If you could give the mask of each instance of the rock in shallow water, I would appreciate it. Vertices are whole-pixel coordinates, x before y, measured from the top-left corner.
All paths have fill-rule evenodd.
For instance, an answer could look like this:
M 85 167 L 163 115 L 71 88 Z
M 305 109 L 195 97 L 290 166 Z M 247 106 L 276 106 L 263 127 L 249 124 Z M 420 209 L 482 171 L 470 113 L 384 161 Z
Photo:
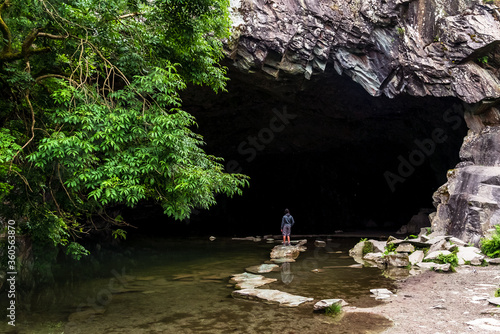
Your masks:
M 310 298 L 291 294 L 277 290 L 265 289 L 243 289 L 241 290 L 236 290 L 231 293 L 233 298 L 237 298 L 262 301 L 269 304 L 278 304 L 283 307 L 296 307 L 303 303 L 313 301 L 313 298 Z
M 329 307 L 334 304 L 338 304 L 342 306 L 348 305 L 349 304 L 342 299 L 323 299 L 325 300 L 321 300 L 314 305 L 314 311 L 319 311 Z
M 233 275 L 230 280 L 229 283 L 235 284 L 235 289 L 251 289 L 270 283 L 277 281 L 277 279 L 267 278 L 262 275 L 258 275 L 247 273 L 243 273 L 241 274 Z
M 262 264 L 260 265 L 252 266 L 245 269 L 246 271 L 254 274 L 267 273 L 273 271 L 274 269 L 279 267 L 278 265 L 274 264 Z

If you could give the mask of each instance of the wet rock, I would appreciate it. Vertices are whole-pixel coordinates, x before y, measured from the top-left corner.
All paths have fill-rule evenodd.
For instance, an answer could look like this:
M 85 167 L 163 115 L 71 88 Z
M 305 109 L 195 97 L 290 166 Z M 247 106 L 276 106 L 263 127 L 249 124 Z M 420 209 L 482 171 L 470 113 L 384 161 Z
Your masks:
M 236 290 L 231 293 L 232 297 L 235 298 L 263 301 L 264 303 L 273 304 L 278 304 L 283 307 L 296 307 L 303 303 L 312 301 L 315 299 L 291 294 L 277 290 L 267 289 L 243 289 L 241 290 Z
M 407 254 L 405 253 L 399 253 L 397 254 L 389 254 L 384 257 L 385 262 L 387 266 L 396 267 L 407 267 L 409 264 L 409 259 Z
M 424 257 L 424 253 L 422 250 L 418 250 L 410 254 L 408 258 L 411 265 L 414 265 L 418 263 L 423 261 Z
M 291 258 L 294 259 L 298 257 L 300 253 L 300 248 L 297 246 L 290 246 L 278 245 L 273 248 L 270 255 L 271 259 L 287 258 Z
M 270 272 L 279 267 L 278 265 L 274 264 L 262 264 L 260 265 L 252 266 L 245 269 L 248 272 L 255 274 L 266 273 Z
M 438 241 L 433 243 L 431 247 L 429 249 L 428 253 L 431 253 L 443 250 L 446 250 L 445 244 L 448 242 L 443 238 Z M 431 243 L 435 239 L 433 239 L 428 242 Z
M 345 306 L 349 304 L 342 299 L 323 299 L 325 300 L 321 300 L 315 304 L 313 310 L 316 311 L 320 311 L 325 309 L 333 305 L 334 304 L 338 304 L 342 306 Z
M 500 150 L 500 127 L 496 126 L 487 133 L 486 128 L 475 134 L 471 131 L 464 141 L 461 152 L 461 158 L 467 161 L 467 165 L 463 166 L 459 165 L 447 174 L 448 182 L 437 190 L 433 195 L 434 203 L 438 210 L 432 221 L 433 229 L 443 234 L 448 233 L 468 243 L 479 245 L 479 241 L 493 225 L 500 223 L 500 162 L 498 158 Z
M 277 279 L 267 278 L 261 275 L 257 275 L 248 273 L 244 273 L 240 274 L 232 275 L 229 283 L 235 284 L 235 289 L 253 289 L 257 287 L 277 281 Z
M 371 239 L 366 242 L 370 242 L 372 244 L 372 248 L 374 253 L 381 252 L 383 253 L 385 249 L 387 243 L 383 241 L 380 241 Z

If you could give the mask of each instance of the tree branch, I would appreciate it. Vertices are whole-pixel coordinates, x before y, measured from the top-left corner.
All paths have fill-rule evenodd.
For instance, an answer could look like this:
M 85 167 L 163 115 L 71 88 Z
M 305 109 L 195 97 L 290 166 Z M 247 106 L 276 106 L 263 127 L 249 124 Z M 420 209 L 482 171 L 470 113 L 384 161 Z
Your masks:
M 5 9 L 10 6 L 10 0 L 6 0 L 1 4 L 0 9 L 0 30 L 2 34 L 6 44 L 3 46 L 1 54 L 8 53 L 10 53 L 12 48 L 12 36 L 9 28 L 5 22 L 2 17 L 2 15 Z
M 61 40 L 69 38 L 70 36 L 69 34 L 63 35 L 56 35 L 48 33 L 38 32 L 36 37 L 45 37 L 45 38 Z
M 36 78 L 35 81 L 36 82 L 38 83 L 43 80 L 47 78 L 58 78 L 69 81 L 71 84 L 78 85 L 78 82 L 68 77 L 62 75 L 56 74 L 47 74 Z
M 127 18 L 137 16 L 142 15 L 142 13 L 136 12 L 133 13 L 125 14 L 117 17 L 116 19 L 118 20 Z

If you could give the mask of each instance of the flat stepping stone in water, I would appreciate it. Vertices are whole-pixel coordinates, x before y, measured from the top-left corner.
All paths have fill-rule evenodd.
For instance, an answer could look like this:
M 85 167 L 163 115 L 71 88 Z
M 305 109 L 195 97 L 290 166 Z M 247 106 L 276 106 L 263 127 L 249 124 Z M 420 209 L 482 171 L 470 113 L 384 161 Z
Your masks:
M 271 259 L 272 262 L 277 263 L 286 263 L 297 262 L 294 259 L 290 258 L 278 258 L 274 259 L 275 258 Z
M 267 273 L 273 271 L 274 269 L 279 267 L 278 265 L 274 264 L 262 264 L 260 265 L 252 266 L 245 269 L 248 272 L 255 274 L 263 273 Z
M 484 330 L 500 332 L 500 321 L 496 319 L 492 318 L 480 318 L 466 323 L 467 325 L 471 325 L 480 328 Z
M 294 259 L 298 257 L 300 253 L 300 251 L 299 247 L 294 246 L 290 246 L 278 245 L 273 248 L 271 252 L 270 257 L 271 259 L 286 258 L 292 258 Z
M 230 283 L 235 284 L 235 289 L 253 289 L 257 287 L 277 281 L 277 279 L 267 278 L 262 275 L 257 275 L 249 273 L 243 273 L 241 274 L 233 275 L 229 282 Z
M 235 298 L 263 301 L 264 303 L 271 304 L 278 304 L 282 307 L 296 307 L 303 303 L 312 301 L 315 299 L 291 294 L 277 290 L 267 289 L 243 289 L 241 290 L 236 290 L 231 293 L 232 297 Z

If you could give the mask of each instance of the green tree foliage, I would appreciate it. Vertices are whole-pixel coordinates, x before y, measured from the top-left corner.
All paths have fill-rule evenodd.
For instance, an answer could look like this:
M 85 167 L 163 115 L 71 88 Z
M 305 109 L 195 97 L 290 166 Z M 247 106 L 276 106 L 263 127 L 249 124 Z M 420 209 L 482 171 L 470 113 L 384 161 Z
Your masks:
M 240 193 L 249 181 L 245 175 L 225 173 L 220 159 L 203 152 L 203 138 L 192 130 L 196 127 L 195 119 L 181 108 L 182 101 L 179 94 L 188 84 L 207 85 L 217 91 L 225 88 L 225 69 L 218 64 L 223 55 L 221 41 L 229 35 L 228 0 L 218 0 L 0 0 L 0 95 L 0 198 L 4 203 L 0 216 L 17 219 L 23 223 L 23 229 L 37 239 L 68 246 L 70 252 L 78 255 L 86 252 L 71 240 L 93 229 L 111 228 L 126 224 L 117 209 L 124 205 L 133 207 L 143 200 L 154 200 L 162 206 L 166 214 L 177 219 L 188 218 L 193 207 L 208 208 L 216 203 L 215 196 L 220 193 L 230 196 Z M 124 236 L 123 232 L 112 234 Z

